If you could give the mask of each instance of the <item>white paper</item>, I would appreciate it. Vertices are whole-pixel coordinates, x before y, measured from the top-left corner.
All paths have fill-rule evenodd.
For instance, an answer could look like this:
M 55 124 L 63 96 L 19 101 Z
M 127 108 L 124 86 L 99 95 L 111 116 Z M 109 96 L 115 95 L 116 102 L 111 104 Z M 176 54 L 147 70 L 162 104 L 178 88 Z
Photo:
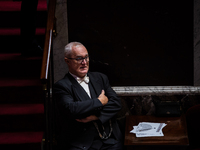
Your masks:
M 164 136 L 163 131 L 162 133 L 162 129 L 168 124 L 162 123 L 158 123 L 146 122 L 142 122 L 137 125 L 139 126 L 133 126 L 133 130 L 130 131 L 130 133 L 135 133 L 136 135 L 136 137 L 147 137 L 160 136 Z

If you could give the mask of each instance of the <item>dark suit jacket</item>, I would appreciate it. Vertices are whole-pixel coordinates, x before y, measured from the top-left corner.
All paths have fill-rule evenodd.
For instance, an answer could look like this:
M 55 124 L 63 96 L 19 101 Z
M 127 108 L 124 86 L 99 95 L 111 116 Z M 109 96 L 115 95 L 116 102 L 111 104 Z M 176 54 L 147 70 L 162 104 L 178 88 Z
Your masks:
M 88 123 L 81 123 L 76 121 L 75 119 L 84 118 L 91 115 L 95 115 L 99 117 L 99 122 L 105 126 L 105 130 L 109 132 L 109 120 L 112 119 L 113 137 L 117 140 L 121 140 L 121 133 L 117 123 L 115 119 L 116 114 L 121 108 L 121 102 L 114 91 L 111 87 L 108 80 L 107 76 L 101 73 L 93 72 L 88 72 L 89 80 L 90 78 L 89 87 L 92 99 L 89 97 L 85 91 L 73 77 L 69 73 L 62 79 L 56 83 L 55 82 L 54 88 L 56 103 L 56 105 L 58 112 L 57 118 L 59 118 L 58 139 L 58 145 L 60 145 L 61 149 L 66 149 L 71 145 L 84 149 L 88 149 L 91 145 L 98 133 L 92 122 Z M 106 95 L 109 99 L 108 103 L 104 106 L 102 104 L 97 98 L 101 93 L 102 90 L 104 90 Z M 114 144 L 113 140 L 107 141 Z

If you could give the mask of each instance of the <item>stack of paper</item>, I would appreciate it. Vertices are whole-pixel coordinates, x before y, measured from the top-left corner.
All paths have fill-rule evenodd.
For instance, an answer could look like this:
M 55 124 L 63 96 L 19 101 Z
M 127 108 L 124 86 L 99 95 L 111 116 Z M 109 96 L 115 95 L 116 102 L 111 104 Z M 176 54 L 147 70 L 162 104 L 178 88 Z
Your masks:
M 145 137 L 160 136 L 164 136 L 163 131 L 162 133 L 162 129 L 168 124 L 162 123 L 156 123 L 146 122 L 142 122 L 137 125 L 139 126 L 133 126 L 133 130 L 129 131 L 132 133 L 135 133 L 136 135 L 136 137 Z

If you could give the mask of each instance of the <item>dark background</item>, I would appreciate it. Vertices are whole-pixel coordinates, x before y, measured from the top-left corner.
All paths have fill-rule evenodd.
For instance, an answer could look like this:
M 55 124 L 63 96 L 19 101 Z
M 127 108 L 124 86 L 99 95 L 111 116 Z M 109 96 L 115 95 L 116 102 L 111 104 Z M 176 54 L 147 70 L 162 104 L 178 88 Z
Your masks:
M 157 1 L 153 0 L 67 0 L 68 14 L 68 22 L 69 42 L 74 41 L 78 41 L 84 44 L 88 50 L 90 55 L 90 71 L 99 71 L 108 75 L 110 82 L 112 86 L 139 86 L 143 85 L 148 86 L 155 85 L 153 86 L 186 85 L 193 85 L 193 0 L 188 1 L 174 0 L 161 0 Z

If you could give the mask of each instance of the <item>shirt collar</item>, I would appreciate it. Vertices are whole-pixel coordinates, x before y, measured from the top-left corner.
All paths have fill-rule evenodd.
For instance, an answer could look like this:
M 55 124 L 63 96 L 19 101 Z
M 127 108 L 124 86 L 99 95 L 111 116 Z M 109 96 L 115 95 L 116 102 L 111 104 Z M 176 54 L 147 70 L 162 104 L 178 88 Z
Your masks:
M 75 79 L 79 84 L 84 81 L 87 83 L 89 83 L 89 76 L 88 78 L 87 74 L 82 78 L 80 78 L 70 72 L 69 72 Z

